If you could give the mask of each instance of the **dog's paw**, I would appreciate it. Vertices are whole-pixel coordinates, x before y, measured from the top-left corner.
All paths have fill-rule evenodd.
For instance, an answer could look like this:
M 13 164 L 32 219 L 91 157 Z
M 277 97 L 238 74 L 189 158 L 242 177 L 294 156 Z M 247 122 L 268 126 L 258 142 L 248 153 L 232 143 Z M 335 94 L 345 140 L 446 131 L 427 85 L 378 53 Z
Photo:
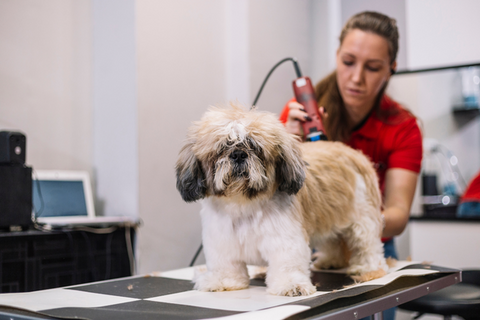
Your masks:
M 268 287 L 267 292 L 273 295 L 294 297 L 295 296 L 307 296 L 312 294 L 316 292 L 316 287 L 312 285 L 310 281 L 306 282 L 291 284 L 286 284 L 284 287 L 280 286 Z
M 381 269 L 379 269 L 377 270 L 368 272 L 357 275 L 353 275 L 350 277 L 358 283 L 366 282 L 369 281 L 380 278 L 386 275 L 386 274 L 385 270 Z
M 358 265 L 354 264 L 356 265 L 351 265 L 347 268 L 346 273 L 350 275 L 357 275 L 367 273 L 373 270 L 370 269 L 372 268 L 367 268 L 367 267 L 362 265 Z
M 316 292 L 316 287 L 312 285 L 310 278 L 310 271 L 301 272 L 299 271 L 294 271 L 292 272 L 284 272 L 273 274 L 270 271 L 267 275 L 267 292 L 274 295 L 283 296 L 307 296 L 312 294 Z
M 351 275 L 357 275 L 359 280 L 363 278 L 363 281 L 367 281 L 382 277 L 386 274 L 388 270 L 388 266 L 385 259 L 382 257 L 378 263 L 364 264 L 366 265 L 358 264 L 354 264 L 350 265 L 347 269 L 347 273 Z
M 227 277 L 212 273 L 213 272 L 208 272 L 199 275 L 194 281 L 195 283 L 194 289 L 201 291 L 211 292 L 228 291 L 239 290 L 244 289 L 249 287 L 249 279 L 241 276 L 235 277 Z

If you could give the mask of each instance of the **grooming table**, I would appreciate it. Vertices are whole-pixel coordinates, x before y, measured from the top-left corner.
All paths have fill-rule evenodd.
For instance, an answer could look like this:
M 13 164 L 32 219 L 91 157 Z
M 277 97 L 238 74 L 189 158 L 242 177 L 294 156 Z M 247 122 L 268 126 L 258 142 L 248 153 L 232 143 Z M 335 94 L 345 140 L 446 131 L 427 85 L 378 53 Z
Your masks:
M 305 297 L 280 297 L 267 294 L 264 280 L 252 280 L 249 288 L 244 290 L 223 292 L 201 292 L 194 290 L 192 280 L 196 268 L 189 268 L 73 286 L 25 293 L 0 294 L 0 319 L 70 319 L 74 318 L 107 320 L 158 319 L 327 319 L 359 319 L 366 316 L 376 314 L 375 319 L 381 319 L 379 312 L 425 295 L 461 281 L 461 271 L 442 267 L 421 264 L 413 262 L 399 261 L 385 276 L 379 279 L 357 284 L 342 272 L 312 272 L 312 280 L 318 291 L 313 295 Z M 249 267 L 249 273 L 254 272 L 255 267 Z

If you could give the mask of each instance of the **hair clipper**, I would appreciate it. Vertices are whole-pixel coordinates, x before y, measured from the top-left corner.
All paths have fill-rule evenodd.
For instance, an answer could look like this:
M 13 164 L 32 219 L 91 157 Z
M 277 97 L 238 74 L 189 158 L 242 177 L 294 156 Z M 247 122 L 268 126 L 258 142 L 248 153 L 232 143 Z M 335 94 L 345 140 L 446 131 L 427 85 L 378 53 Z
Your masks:
M 298 103 L 302 104 L 309 118 L 302 122 L 304 134 L 304 139 L 307 141 L 327 140 L 327 136 L 325 135 L 325 131 L 318 108 L 314 90 L 310 78 L 306 77 L 300 77 L 293 81 L 293 86 L 295 97 Z
M 328 140 L 323 126 L 316 99 L 315 92 L 310 79 L 302 75 L 298 62 L 295 58 L 288 57 L 278 62 L 269 72 L 263 82 L 256 96 L 252 105 L 252 109 L 255 106 L 267 81 L 272 73 L 278 66 L 287 61 L 292 61 L 296 73 L 297 79 L 293 81 L 293 86 L 294 92 L 297 102 L 303 105 L 305 111 L 307 112 L 308 116 L 302 123 L 304 134 L 304 140 L 309 141 Z

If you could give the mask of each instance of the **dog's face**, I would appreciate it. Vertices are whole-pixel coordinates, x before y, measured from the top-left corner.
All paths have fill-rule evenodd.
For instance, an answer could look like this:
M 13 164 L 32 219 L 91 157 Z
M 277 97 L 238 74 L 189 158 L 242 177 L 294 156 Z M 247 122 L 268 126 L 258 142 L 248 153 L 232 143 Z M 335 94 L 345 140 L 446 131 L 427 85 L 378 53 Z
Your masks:
M 251 110 L 233 104 L 226 108 L 211 108 L 200 121 L 195 123 L 190 129 L 187 141 L 180 152 L 176 165 L 177 187 L 185 201 L 189 202 L 198 200 L 207 196 L 222 196 L 227 197 L 240 196 L 250 200 L 262 195 L 270 196 L 277 191 L 293 194 L 297 193 L 302 186 L 305 178 L 305 166 L 295 139 L 292 135 L 288 134 L 284 128 L 273 114 Z

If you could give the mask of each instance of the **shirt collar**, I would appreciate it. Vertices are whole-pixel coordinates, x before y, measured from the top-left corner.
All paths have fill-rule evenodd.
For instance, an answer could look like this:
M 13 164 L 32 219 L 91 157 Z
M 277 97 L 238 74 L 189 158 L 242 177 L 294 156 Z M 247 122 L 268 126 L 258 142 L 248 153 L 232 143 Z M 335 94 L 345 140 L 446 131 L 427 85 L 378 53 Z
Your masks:
M 372 112 L 371 112 L 363 126 L 362 126 L 358 129 L 352 132 L 352 137 L 356 135 L 364 136 L 365 137 L 370 139 L 374 139 L 377 138 L 381 128 L 383 124 L 376 116 L 376 112 L 374 111 Z
M 377 138 L 381 128 L 385 124 L 377 117 L 375 109 L 369 114 L 367 119 L 361 127 L 356 130 L 352 132 L 352 136 L 360 135 L 370 139 L 374 139 Z M 380 109 L 387 109 L 393 107 L 394 103 L 388 95 L 384 94 L 380 102 Z

